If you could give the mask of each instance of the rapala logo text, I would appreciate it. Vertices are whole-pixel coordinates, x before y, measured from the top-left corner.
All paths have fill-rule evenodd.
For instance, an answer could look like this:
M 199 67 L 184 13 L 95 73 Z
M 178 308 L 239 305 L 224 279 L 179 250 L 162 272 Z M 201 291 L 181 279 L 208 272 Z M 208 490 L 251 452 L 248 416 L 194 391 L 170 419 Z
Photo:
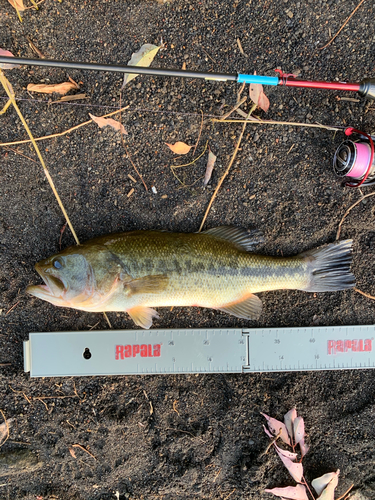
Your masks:
M 329 355 L 338 353 L 353 352 L 372 352 L 372 339 L 355 339 L 353 340 L 328 340 L 328 344 L 327 346 Z
M 139 356 L 142 357 L 160 357 L 161 353 L 161 344 L 153 344 L 155 345 L 147 344 L 135 344 L 133 345 L 116 345 L 115 350 L 115 358 L 116 360 Z

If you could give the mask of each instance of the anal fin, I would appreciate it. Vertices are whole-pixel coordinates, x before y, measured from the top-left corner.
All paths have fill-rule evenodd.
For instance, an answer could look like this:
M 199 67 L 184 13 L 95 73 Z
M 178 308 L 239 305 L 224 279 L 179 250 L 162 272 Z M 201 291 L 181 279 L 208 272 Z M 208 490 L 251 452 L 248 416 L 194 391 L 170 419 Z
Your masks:
M 254 320 L 259 319 L 260 315 L 262 311 L 262 302 L 255 294 L 247 295 L 245 299 L 232 303 L 225 304 L 217 309 L 243 319 L 249 319 Z
M 137 306 L 127 310 L 127 311 L 130 316 L 135 324 L 145 329 L 149 329 L 152 325 L 152 321 L 154 317 L 159 318 L 158 313 L 154 309 L 142 306 Z

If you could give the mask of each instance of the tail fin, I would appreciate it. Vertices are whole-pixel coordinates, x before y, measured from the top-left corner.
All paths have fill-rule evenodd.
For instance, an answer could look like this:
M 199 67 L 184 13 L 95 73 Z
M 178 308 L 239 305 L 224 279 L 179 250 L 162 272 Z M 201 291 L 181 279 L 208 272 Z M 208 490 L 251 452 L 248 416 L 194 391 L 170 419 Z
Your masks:
M 308 265 L 308 272 L 310 276 L 310 281 L 308 285 L 304 290 L 310 292 L 319 292 L 344 290 L 355 286 L 355 277 L 350 271 L 350 267 L 352 260 L 352 240 L 342 240 L 304 253 L 300 255 L 306 258 Z

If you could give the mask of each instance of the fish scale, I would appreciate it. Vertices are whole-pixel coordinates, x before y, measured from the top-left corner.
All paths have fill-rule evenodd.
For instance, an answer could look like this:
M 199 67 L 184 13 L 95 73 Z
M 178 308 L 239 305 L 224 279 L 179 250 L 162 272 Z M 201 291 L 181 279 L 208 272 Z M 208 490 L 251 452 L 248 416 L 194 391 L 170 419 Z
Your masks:
M 133 277 L 139 278 L 147 274 L 166 274 L 169 279 L 167 288 L 162 292 L 155 294 L 143 294 L 142 303 L 148 306 L 181 306 L 198 305 L 206 307 L 217 307 L 239 300 L 246 294 L 270 290 L 303 288 L 307 284 L 306 269 L 303 259 L 289 258 L 274 258 L 248 253 L 235 247 L 231 242 L 216 239 L 210 235 L 145 232 L 144 234 L 125 235 L 112 244 L 107 245 L 109 249 L 121 259 L 125 267 Z

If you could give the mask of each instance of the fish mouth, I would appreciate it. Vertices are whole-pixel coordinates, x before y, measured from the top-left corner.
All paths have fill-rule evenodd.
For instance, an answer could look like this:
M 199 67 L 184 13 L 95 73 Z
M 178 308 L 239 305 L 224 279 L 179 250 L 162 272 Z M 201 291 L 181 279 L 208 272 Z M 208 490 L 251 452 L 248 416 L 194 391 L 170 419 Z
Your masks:
M 62 294 L 65 290 L 65 286 L 63 282 L 59 277 L 47 274 L 43 267 L 36 263 L 35 268 L 36 270 L 43 280 L 45 284 L 41 285 L 37 285 L 27 286 L 26 292 L 34 296 L 47 301 L 55 303 L 58 300 L 62 300 Z

